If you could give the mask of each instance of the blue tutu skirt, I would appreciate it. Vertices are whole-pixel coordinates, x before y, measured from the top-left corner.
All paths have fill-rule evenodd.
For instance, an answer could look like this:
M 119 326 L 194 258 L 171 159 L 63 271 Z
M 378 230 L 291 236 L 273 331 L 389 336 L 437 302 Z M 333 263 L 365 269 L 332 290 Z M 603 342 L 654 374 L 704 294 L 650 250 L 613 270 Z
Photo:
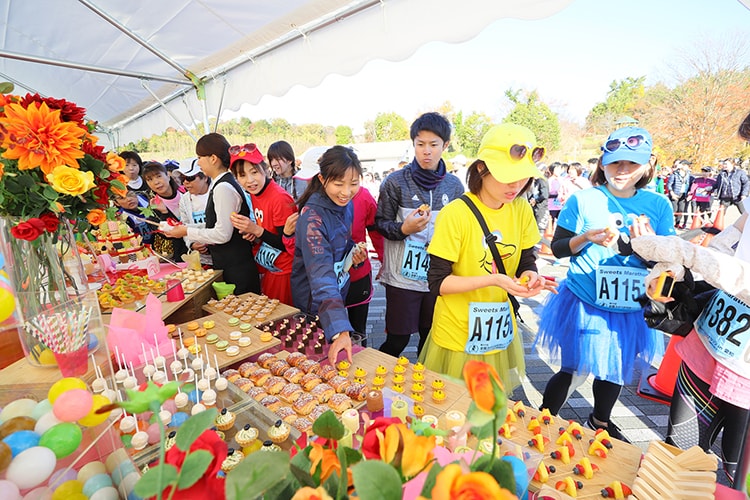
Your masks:
M 621 385 L 630 382 L 635 368 L 642 369 L 664 353 L 664 334 L 647 327 L 641 310 L 630 312 L 616 312 L 595 307 L 582 301 L 568 289 L 564 281 L 558 288 L 558 295 L 550 294 L 541 315 L 538 334 L 534 344 L 547 353 L 551 362 L 561 365 L 562 371 L 582 375 L 592 374 L 597 378 Z

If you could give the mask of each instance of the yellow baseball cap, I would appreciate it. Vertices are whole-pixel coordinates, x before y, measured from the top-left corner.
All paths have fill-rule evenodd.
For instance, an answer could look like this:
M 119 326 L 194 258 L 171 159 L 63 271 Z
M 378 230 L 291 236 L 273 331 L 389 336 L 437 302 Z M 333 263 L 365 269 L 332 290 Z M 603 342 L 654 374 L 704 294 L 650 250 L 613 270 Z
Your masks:
M 537 147 L 534 133 L 526 127 L 510 123 L 504 123 L 493 127 L 483 136 L 476 159 L 484 161 L 493 177 L 498 181 L 504 183 L 512 183 L 525 178 L 541 177 L 542 175 L 535 163 L 541 160 L 544 156 L 544 148 Z

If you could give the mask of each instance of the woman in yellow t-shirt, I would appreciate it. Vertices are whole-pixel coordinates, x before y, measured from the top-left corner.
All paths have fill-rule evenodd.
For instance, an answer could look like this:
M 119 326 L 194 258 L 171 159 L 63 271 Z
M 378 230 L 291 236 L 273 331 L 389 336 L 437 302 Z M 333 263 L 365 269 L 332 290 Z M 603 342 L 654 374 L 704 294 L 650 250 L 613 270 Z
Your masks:
M 537 274 L 534 245 L 541 240 L 532 209 L 523 195 L 533 178 L 542 176 L 534 163 L 544 156 L 544 149 L 535 147 L 536 139 L 529 129 L 515 124 L 503 124 L 494 127 L 482 138 L 477 158 L 468 169 L 468 197 L 479 210 L 495 240 L 505 272 L 499 272 L 479 221 L 463 198 L 455 200 L 442 209 L 436 221 L 434 236 L 429 244 L 430 264 L 428 279 L 431 293 L 438 294 L 431 332 L 421 357 L 427 368 L 459 379 L 466 360 L 479 359 L 495 366 L 508 392 L 518 386 L 525 370 L 523 342 L 516 330 L 514 311 L 507 293 L 520 297 L 531 297 L 546 289 L 554 290 L 555 285 Z

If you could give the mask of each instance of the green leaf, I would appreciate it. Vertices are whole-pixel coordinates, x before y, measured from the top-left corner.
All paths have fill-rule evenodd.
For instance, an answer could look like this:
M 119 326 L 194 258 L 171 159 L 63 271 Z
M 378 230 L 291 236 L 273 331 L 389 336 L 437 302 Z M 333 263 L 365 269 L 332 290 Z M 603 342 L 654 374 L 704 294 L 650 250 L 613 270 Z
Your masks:
M 427 498 L 431 498 L 431 494 L 436 482 L 437 475 L 445 468 L 436 461 L 433 465 L 429 471 L 425 480 L 421 495 Z
M 472 425 L 477 427 L 481 427 L 496 419 L 494 414 L 483 411 L 477 407 L 475 402 L 473 400 L 469 407 L 467 414 L 467 419 Z
M 350 466 L 360 462 L 363 458 L 362 454 L 357 450 L 347 447 L 340 447 L 339 450 L 343 450 L 345 457 L 346 463 Z
M 253 499 L 263 496 L 274 488 L 291 479 L 289 456 L 286 452 L 256 452 L 247 457 L 227 475 L 226 486 L 227 500 L 246 500 Z
M 208 450 L 197 450 L 186 455 L 179 477 L 177 489 L 185 489 L 191 487 L 200 480 L 213 460 L 213 456 Z
M 402 496 L 402 486 L 401 479 L 397 471 L 391 466 L 381 461 L 370 460 L 368 461 L 363 461 L 352 467 L 352 471 L 354 484 L 358 497 L 362 500 L 401 500 Z
M 316 419 L 313 425 L 313 433 L 322 438 L 329 439 L 340 440 L 345 435 L 345 429 L 343 425 L 336 416 L 333 411 L 329 410 Z
M 57 200 L 59 196 L 58 192 L 53 189 L 51 185 L 46 185 L 43 190 L 42 195 L 48 200 L 52 201 Z
M 495 459 L 489 455 L 483 455 L 470 465 L 471 471 L 485 471 L 491 474 L 500 486 L 511 492 L 516 492 L 516 483 L 512 465 L 507 461 Z
M 177 433 L 175 442 L 178 448 L 183 451 L 188 451 L 190 447 L 204 431 L 212 427 L 218 412 L 215 408 L 211 408 L 192 416 L 181 425 Z
M 312 463 L 307 455 L 312 446 L 309 446 L 296 454 L 290 461 L 290 469 L 292 473 L 302 486 L 316 487 L 317 486 L 310 472 Z
M 5 94 L 9 94 L 13 92 L 14 88 L 14 84 L 10 82 L 7 82 L 3 81 L 5 82 L 0 82 L 0 93 Z
M 135 493 L 142 498 L 146 498 L 155 496 L 171 484 L 176 484 L 178 473 L 176 468 L 170 464 L 160 464 L 149 469 L 137 482 L 134 489 Z M 161 482 L 159 476 L 161 470 Z

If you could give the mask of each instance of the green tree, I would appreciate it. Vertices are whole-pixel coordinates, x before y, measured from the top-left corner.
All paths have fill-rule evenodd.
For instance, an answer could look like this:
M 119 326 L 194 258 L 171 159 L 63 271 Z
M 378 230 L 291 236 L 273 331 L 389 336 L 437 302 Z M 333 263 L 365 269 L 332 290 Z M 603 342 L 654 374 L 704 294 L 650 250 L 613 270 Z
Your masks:
M 375 135 L 375 142 L 395 141 L 409 139 L 409 127 L 405 119 L 393 111 L 388 113 L 378 113 L 374 121 Z
M 453 123 L 454 127 L 454 132 L 452 141 L 455 150 L 461 152 L 468 157 L 472 157 L 476 155 L 481 139 L 487 131 L 492 125 L 490 117 L 483 113 L 473 112 L 464 119 L 462 111 L 455 114 Z
M 335 130 L 336 144 L 339 145 L 350 144 L 354 142 L 353 132 L 350 126 L 343 125 L 339 125 Z
M 607 134 L 615 128 L 615 123 L 624 116 L 638 117 L 638 104 L 645 92 L 644 84 L 646 76 L 639 77 L 627 77 L 623 80 L 611 82 L 605 101 L 596 104 L 589 113 L 586 119 L 586 129 L 596 134 Z
M 557 115 L 544 103 L 540 99 L 536 90 L 525 94 L 520 91 L 506 90 L 505 95 L 515 106 L 504 119 L 503 123 L 513 123 L 527 127 L 534 133 L 539 144 L 544 146 L 549 151 L 554 151 L 560 148 L 560 127 Z

